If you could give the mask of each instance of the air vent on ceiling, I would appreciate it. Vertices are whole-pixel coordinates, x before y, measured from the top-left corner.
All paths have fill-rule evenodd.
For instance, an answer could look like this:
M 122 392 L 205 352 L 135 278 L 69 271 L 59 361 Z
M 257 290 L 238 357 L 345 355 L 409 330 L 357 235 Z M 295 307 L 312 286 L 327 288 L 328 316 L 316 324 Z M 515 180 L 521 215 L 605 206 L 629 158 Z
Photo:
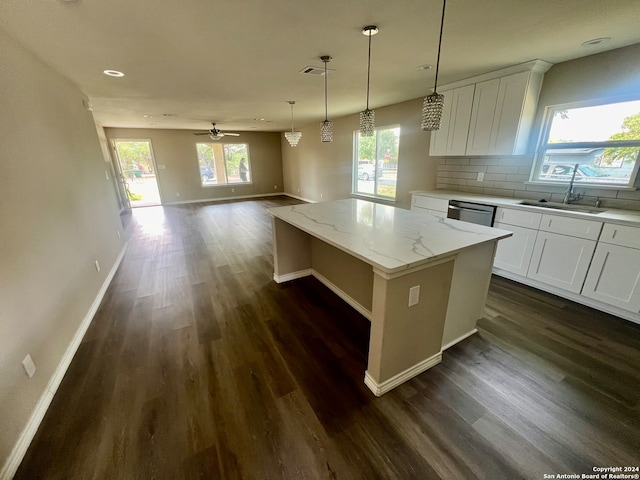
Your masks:
M 307 75 L 320 76 L 324 76 L 324 67 L 318 67 L 308 66 L 304 68 L 298 72 Z M 331 73 L 331 69 L 327 69 L 327 74 Z

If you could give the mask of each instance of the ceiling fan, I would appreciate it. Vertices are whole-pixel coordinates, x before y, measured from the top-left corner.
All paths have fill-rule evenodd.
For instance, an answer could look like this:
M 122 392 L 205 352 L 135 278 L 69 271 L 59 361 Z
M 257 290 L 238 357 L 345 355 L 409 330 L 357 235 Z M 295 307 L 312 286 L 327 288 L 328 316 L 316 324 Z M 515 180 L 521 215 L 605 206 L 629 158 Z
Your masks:
M 212 140 L 216 141 L 220 139 L 225 136 L 238 136 L 241 134 L 229 132 L 224 132 L 216 128 L 216 123 L 212 123 L 213 128 L 208 131 L 209 132 L 194 133 L 194 135 L 209 135 Z

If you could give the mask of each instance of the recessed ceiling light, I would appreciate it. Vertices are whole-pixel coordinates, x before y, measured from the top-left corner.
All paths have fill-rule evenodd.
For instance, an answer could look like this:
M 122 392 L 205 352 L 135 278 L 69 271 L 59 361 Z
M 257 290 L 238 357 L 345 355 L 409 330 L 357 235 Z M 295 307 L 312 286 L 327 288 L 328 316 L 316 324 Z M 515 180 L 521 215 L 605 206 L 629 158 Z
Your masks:
M 432 65 L 430 64 L 423 64 L 425 65 L 421 65 L 415 68 L 419 71 L 423 71 L 427 70 L 432 69 Z
M 114 77 L 122 77 L 125 75 L 122 72 L 114 70 L 105 70 L 102 72 L 106 75 Z
M 609 37 L 601 37 L 603 38 L 598 38 L 586 41 L 581 44 L 581 46 L 586 47 L 598 45 L 609 41 L 612 39 Z
M 152 115 L 148 115 L 146 114 L 142 116 L 145 118 L 153 118 L 153 117 Z

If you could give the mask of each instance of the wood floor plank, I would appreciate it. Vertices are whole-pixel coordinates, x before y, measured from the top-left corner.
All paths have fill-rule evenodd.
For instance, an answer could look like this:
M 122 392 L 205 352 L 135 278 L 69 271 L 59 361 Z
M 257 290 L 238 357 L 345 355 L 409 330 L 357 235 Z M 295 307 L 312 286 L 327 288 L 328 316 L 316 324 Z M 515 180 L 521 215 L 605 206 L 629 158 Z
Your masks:
M 193 479 L 437 479 L 540 479 L 543 473 L 591 473 L 593 466 L 640 464 L 640 326 L 498 277 L 492 278 L 485 315 L 478 323 L 478 333 L 444 352 L 443 362 L 382 397 L 376 399 L 363 383 L 371 324 L 311 276 L 282 284 L 273 281 L 271 220 L 267 208 L 301 203 L 285 196 L 258 199 L 135 209 L 128 225 L 129 248 L 16 475 L 16 480 Z

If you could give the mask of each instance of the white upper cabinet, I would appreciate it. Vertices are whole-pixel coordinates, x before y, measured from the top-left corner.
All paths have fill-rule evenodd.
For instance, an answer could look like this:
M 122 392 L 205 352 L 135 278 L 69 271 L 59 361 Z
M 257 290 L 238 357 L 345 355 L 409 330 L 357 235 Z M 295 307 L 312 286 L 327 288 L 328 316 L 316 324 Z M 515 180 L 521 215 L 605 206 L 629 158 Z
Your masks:
M 544 73 L 552 64 L 538 60 L 442 86 L 445 97 L 444 113 L 440 130 L 431 133 L 430 156 L 518 155 L 527 153 L 529 137 L 536 110 L 538 97 Z

